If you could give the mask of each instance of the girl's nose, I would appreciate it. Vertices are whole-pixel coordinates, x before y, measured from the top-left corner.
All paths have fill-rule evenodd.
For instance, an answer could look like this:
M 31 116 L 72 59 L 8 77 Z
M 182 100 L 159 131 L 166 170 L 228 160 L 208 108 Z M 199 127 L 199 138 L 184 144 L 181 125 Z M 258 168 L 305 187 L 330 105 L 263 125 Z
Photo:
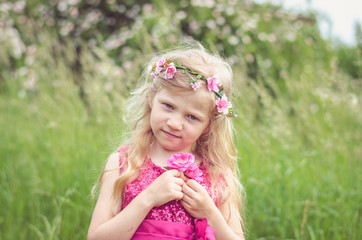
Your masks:
M 179 131 L 182 130 L 182 120 L 178 117 L 171 117 L 173 118 L 169 118 L 167 122 L 167 125 L 173 130 Z

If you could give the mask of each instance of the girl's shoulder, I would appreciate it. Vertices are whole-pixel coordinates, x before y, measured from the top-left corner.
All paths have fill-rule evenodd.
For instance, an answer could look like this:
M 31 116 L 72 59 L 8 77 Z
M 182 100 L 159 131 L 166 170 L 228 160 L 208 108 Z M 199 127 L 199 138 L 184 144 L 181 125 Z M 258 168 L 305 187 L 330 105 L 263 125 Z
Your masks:
M 107 170 L 111 170 L 119 168 L 119 161 L 120 155 L 118 151 L 113 153 L 108 157 L 108 158 L 106 162 L 105 168 L 106 172 Z
M 127 152 L 129 148 L 128 146 L 121 146 L 116 150 L 118 151 L 113 152 L 108 158 L 106 163 L 105 170 L 111 170 L 116 169 L 123 165 L 127 157 Z

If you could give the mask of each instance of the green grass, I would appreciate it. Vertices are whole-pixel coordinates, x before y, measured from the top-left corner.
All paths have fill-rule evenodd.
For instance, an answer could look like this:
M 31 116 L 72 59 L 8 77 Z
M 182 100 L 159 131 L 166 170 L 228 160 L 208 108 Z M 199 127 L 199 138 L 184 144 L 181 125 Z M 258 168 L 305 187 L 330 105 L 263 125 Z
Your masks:
M 1 205 L 3 209 L 1 216 L 1 239 L 32 239 L 80 239 L 84 238 L 88 223 L 91 205 L 89 190 L 96 177 L 95 165 L 100 165 L 105 158 L 109 149 L 107 145 L 107 138 L 113 133 L 106 124 L 99 124 L 93 120 L 87 119 L 86 114 L 79 101 L 72 101 L 72 96 L 59 98 L 55 96 L 39 96 L 32 100 L 27 97 L 20 99 L 15 95 L 10 98 L 6 96 L 1 96 L 1 126 L 0 130 L 1 138 L 0 150 L 1 154 Z
M 256 106 L 252 106 L 254 93 L 249 93 L 251 89 L 245 90 L 242 97 L 243 119 L 237 125 L 237 135 L 236 140 L 241 160 L 239 166 L 242 173 L 242 181 L 245 185 L 247 196 L 247 208 L 250 238 L 255 239 L 361 239 L 361 203 L 362 195 L 359 190 L 361 186 L 361 122 L 360 103 L 354 104 L 350 96 L 361 96 L 358 92 L 353 93 L 349 80 L 339 74 L 334 80 L 332 75 L 318 75 L 313 72 L 304 74 L 297 79 L 288 79 L 287 91 L 290 97 L 277 93 L 277 99 L 270 98 L 259 84 L 253 88 L 261 95 L 263 105 L 263 114 L 258 121 L 252 121 Z M 246 84 L 239 89 L 248 89 Z M 339 88 L 330 87 L 339 83 Z
M 97 179 L 104 161 L 117 144 L 120 124 L 119 120 L 120 116 L 118 111 L 111 112 L 112 108 L 106 98 L 102 103 L 102 109 L 93 109 L 91 114 L 78 96 L 78 88 L 67 78 L 69 71 L 46 71 L 53 79 L 52 83 L 48 78 L 42 77 L 37 79 L 37 90 L 25 90 L 20 83 L 23 79 L 9 76 L 6 89 L 0 96 L 0 159 L 0 184 L 1 188 L 0 199 L 2 210 L 0 221 L 0 239 L 85 239 L 94 203 L 90 195 L 90 189 Z M 33 70 L 40 76 L 42 71 L 47 70 L 42 67 L 33 66 Z M 49 84 L 59 82 L 54 87 Z M 63 67 L 58 65 L 57 70 Z
M 246 190 L 247 239 L 361 239 L 362 194 L 361 190 L 361 87 L 336 69 L 321 69 L 314 65 L 300 76 L 286 78 L 283 89 L 276 87 L 272 79 L 266 79 L 276 95 L 272 98 L 262 83 L 245 77 L 242 66 L 235 66 L 236 89 L 242 91 L 235 97 L 240 117 L 234 120 L 236 131 L 235 140 L 240 158 L 241 180 Z M 107 157 L 118 145 L 123 126 L 119 107 L 126 96 L 128 75 L 117 68 L 112 61 L 100 52 L 101 58 L 97 59 L 86 53 L 82 57 L 84 68 L 82 73 L 86 82 L 87 104 L 80 100 L 77 85 L 72 81 L 74 77 L 62 60 L 55 61 L 47 50 L 52 43 L 44 41 L 33 64 L 27 68 L 36 75 L 35 89 L 24 87 L 30 75 L 17 72 L 3 71 L 3 77 L 7 79 L 0 95 L 0 202 L 2 209 L 0 217 L 0 239 L 85 239 L 94 204 L 90 194 L 91 187 L 97 179 L 103 163 Z M 102 71 L 93 71 L 98 65 Z M 104 87 L 111 83 L 111 90 Z

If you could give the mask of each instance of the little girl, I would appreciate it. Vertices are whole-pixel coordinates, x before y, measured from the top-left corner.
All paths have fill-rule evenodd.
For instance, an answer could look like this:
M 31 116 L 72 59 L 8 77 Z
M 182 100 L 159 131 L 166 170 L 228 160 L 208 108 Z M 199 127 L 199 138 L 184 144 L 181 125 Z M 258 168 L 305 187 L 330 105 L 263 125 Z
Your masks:
M 131 130 L 129 137 L 119 149 L 108 158 L 105 169 L 102 175 L 99 196 L 92 217 L 88 233 L 88 239 L 220 239 L 244 239 L 240 214 L 241 206 L 240 191 L 241 187 L 237 177 L 237 160 L 232 138 L 232 130 L 230 118 L 235 116 L 230 100 L 232 87 L 232 72 L 230 66 L 220 58 L 207 52 L 202 46 L 192 47 L 174 50 L 152 59 L 143 76 L 145 81 L 139 89 L 135 91 L 127 103 Z M 183 161 L 197 171 L 196 178 L 181 167 L 169 167 L 172 159 L 176 161 L 176 165 Z

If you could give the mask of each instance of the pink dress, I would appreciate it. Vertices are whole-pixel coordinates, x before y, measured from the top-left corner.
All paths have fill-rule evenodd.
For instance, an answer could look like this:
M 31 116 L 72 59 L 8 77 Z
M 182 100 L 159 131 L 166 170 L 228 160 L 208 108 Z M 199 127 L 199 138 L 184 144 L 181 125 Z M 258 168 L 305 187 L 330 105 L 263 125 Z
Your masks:
M 180 201 L 176 200 L 173 200 L 161 206 L 152 208 L 135 233 L 132 239 L 155 239 L 159 240 L 168 239 L 194 239 L 194 218 L 185 210 Z M 140 193 L 145 189 L 159 176 L 166 171 L 166 170 L 161 167 L 154 164 L 151 159 L 147 158 L 141 168 L 138 178 L 126 185 L 122 207 L 123 209 Z M 206 170 L 205 166 L 201 163 L 199 168 L 203 173 L 203 180 L 199 183 L 206 189 L 211 197 L 211 188 L 210 177 Z M 128 147 L 120 147 L 118 151 L 122 154 Z M 213 200 L 216 205 L 217 203 L 217 194 L 214 194 Z M 121 156 L 120 160 L 120 164 L 122 164 L 123 160 Z

